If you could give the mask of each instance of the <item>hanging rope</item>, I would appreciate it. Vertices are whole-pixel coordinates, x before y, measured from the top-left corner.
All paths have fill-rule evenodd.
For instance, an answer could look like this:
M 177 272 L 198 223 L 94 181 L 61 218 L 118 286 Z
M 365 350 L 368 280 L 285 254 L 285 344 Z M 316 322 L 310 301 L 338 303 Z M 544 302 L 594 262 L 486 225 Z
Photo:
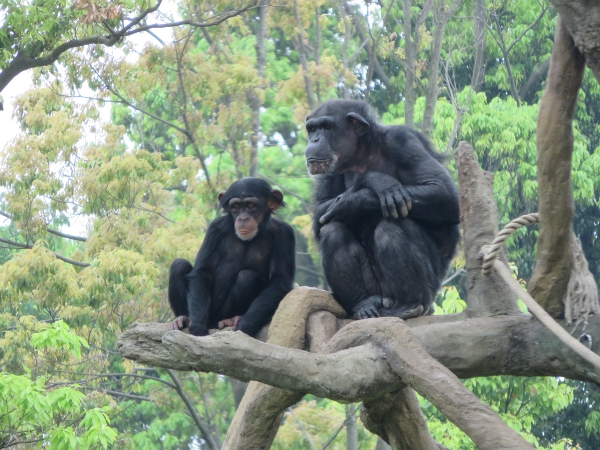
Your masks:
M 583 358 L 595 366 L 597 375 L 600 380 L 600 356 L 595 353 L 576 339 L 563 328 L 538 304 L 512 275 L 508 267 L 498 259 L 499 252 L 507 238 L 518 229 L 534 223 L 538 223 L 539 217 L 537 212 L 519 217 L 507 224 L 490 245 L 482 246 L 482 271 L 485 276 L 490 276 L 493 267 L 512 290 L 526 305 L 531 313 L 562 341 Z M 571 241 L 573 261 L 567 292 L 563 300 L 565 307 L 565 315 L 567 322 L 576 321 L 575 329 L 580 322 L 586 322 L 589 315 L 598 311 L 598 293 L 595 281 L 589 270 L 578 239 L 573 235 Z

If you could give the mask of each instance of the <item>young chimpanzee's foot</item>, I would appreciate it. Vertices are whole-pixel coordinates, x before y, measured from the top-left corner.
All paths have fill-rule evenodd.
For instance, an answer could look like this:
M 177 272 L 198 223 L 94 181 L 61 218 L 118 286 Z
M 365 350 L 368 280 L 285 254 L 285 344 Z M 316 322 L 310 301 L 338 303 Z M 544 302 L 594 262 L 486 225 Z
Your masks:
M 179 330 L 188 327 L 191 323 L 188 317 L 189 316 L 181 315 L 176 318 L 176 319 L 172 321 L 171 325 L 171 329 L 174 330 Z
M 237 326 L 242 317 L 243 316 L 235 316 L 235 317 L 223 320 L 218 322 L 218 329 L 222 329 L 226 327 L 233 327 L 234 331 L 236 331 Z

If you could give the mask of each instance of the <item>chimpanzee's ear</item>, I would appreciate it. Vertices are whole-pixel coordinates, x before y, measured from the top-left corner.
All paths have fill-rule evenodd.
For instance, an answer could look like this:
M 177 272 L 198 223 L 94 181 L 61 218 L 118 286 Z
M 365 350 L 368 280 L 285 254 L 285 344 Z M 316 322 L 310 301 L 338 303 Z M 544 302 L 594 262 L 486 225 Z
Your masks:
M 218 195 L 218 201 L 220 202 L 224 195 L 225 195 L 226 191 L 220 191 Z
M 268 199 L 268 206 L 272 213 L 273 212 L 280 208 L 283 204 L 283 195 L 280 190 L 274 189 L 273 189 L 271 193 L 272 193 L 272 197 Z
M 370 128 L 370 124 L 359 114 L 354 112 L 351 112 L 346 115 L 348 119 L 351 123 L 358 136 L 361 137 L 368 132 Z

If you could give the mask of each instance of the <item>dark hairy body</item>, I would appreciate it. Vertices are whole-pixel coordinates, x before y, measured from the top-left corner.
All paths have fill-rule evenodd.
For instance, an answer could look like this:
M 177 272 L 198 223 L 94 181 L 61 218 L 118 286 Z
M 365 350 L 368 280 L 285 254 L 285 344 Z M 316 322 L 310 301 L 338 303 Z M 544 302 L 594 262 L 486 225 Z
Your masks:
M 192 335 L 207 335 L 209 328 L 231 327 L 253 336 L 271 319 L 283 297 L 292 289 L 295 270 L 295 240 L 292 228 L 283 221 L 270 215 L 283 204 L 282 193 L 273 189 L 263 180 L 252 178 L 245 178 L 236 182 L 226 191 L 219 194 L 220 204 L 227 213 L 211 222 L 193 267 L 186 259 L 177 259 L 172 263 L 169 281 L 169 302 L 177 318 L 172 322 L 175 330 L 189 325 Z
M 379 124 L 367 104 L 359 101 L 329 101 L 307 116 L 306 125 L 310 139 L 305 152 L 309 173 L 317 176 L 316 203 L 314 214 L 314 233 L 320 245 L 325 275 L 336 299 L 353 318 L 385 316 L 412 317 L 433 313 L 433 302 L 451 262 L 459 239 L 459 203 L 457 190 L 448 172 L 440 163 L 441 157 L 422 134 L 406 126 L 384 126 Z

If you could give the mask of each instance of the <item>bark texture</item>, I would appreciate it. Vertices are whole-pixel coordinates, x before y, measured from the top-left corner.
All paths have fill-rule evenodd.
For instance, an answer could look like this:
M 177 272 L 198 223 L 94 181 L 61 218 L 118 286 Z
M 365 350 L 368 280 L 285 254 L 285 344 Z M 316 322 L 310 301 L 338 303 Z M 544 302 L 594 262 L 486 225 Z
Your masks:
M 551 2 L 558 12 L 571 34 L 577 47 L 585 56 L 587 64 L 593 72 L 599 83 L 600 81 L 600 2 L 593 0 L 551 0 Z
M 465 267 L 468 279 L 468 293 L 467 302 L 469 307 L 467 311 L 470 316 L 481 315 L 514 314 L 519 313 L 516 297 L 502 280 L 500 276 L 494 272 L 490 277 L 485 277 L 481 272 L 478 255 L 482 246 L 491 243 L 498 232 L 498 215 L 497 208 L 493 193 L 493 174 L 489 172 L 484 172 L 480 167 L 475 156 L 473 146 L 462 140 L 456 149 L 455 156 L 457 163 L 460 188 L 460 206 L 461 222 L 463 226 L 463 246 L 466 259 Z M 502 249 L 501 258 L 506 263 L 505 253 Z
M 284 298 L 274 317 L 270 326 L 267 342 L 278 346 L 304 350 L 307 343 L 307 328 L 313 332 L 308 334 L 308 339 L 318 346 L 323 346 L 337 330 L 337 324 L 335 317 L 345 317 L 345 311 L 327 292 L 301 286 Z M 228 430 L 223 449 L 257 450 L 269 448 L 278 431 L 282 416 L 285 410 L 302 399 L 304 393 L 278 388 L 252 380 Z M 329 326 L 320 327 L 317 319 L 310 327 L 307 320 L 311 314 L 318 311 L 326 325 L 329 320 Z M 332 327 L 331 318 L 336 325 Z
M 563 298 L 566 292 L 572 266 L 571 241 L 574 207 L 571 178 L 571 161 L 573 149 L 573 138 L 572 123 L 579 89 L 584 75 L 585 61 L 583 54 L 578 50 L 566 26 L 559 15 L 557 22 L 554 44 L 546 86 L 542 99 L 538 116 L 537 134 L 539 207 L 540 227 L 536 265 L 529 286 L 529 292 L 544 309 L 554 318 L 563 317 Z

